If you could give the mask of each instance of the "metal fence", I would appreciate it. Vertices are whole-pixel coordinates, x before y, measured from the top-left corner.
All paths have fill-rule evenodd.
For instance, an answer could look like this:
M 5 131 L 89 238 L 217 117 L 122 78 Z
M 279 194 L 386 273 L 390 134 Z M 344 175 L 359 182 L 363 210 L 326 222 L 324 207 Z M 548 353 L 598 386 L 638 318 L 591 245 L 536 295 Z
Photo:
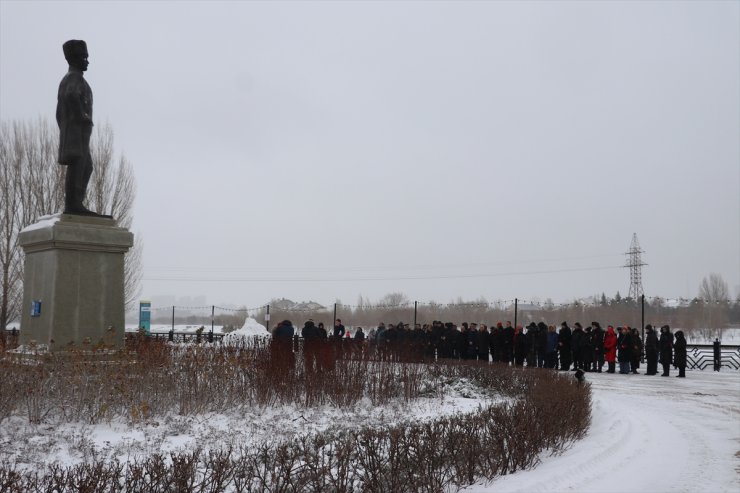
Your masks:
M 721 345 L 717 348 L 712 344 L 692 344 L 687 346 L 687 368 L 700 370 L 726 368 L 736 370 L 740 370 L 740 345 Z M 718 357 L 715 361 L 716 355 Z
M 718 370 L 722 368 L 733 370 L 740 370 L 740 345 L 724 345 L 720 342 L 717 346 L 713 344 L 687 344 L 687 368 L 694 370 Z M 204 332 L 200 334 L 191 332 L 176 332 L 172 330 L 166 333 L 153 333 L 145 337 L 150 339 L 178 343 L 214 343 L 219 344 L 223 343 L 223 337 L 227 334 L 210 332 Z M 0 349 L 11 350 L 19 345 L 19 330 L 13 329 L 11 330 L 0 330 Z M 296 335 L 294 345 L 296 351 L 302 345 L 302 339 Z M 126 338 L 130 339 L 138 335 L 135 333 L 127 333 Z

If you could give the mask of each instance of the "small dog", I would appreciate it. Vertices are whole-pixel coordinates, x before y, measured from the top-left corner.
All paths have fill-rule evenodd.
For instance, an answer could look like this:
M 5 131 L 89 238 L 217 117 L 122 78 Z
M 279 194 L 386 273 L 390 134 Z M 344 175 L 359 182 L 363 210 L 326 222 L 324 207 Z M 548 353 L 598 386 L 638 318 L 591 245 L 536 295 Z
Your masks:
M 574 375 L 575 378 L 577 379 L 578 383 L 583 383 L 585 380 L 584 374 L 585 376 L 585 374 L 583 370 L 581 369 L 577 369 Z

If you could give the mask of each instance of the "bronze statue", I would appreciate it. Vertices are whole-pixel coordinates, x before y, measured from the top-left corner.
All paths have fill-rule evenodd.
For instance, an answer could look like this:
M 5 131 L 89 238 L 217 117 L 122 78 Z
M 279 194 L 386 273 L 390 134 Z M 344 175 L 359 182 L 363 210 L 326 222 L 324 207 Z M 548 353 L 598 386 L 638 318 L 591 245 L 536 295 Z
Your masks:
M 62 45 L 65 58 L 69 64 L 69 70 L 59 85 L 56 117 L 60 132 L 58 163 L 67 166 L 65 181 L 65 203 L 64 214 L 97 215 L 84 206 L 88 184 L 92 173 L 92 160 L 90 150 L 90 139 L 93 125 L 92 116 L 93 98 L 91 88 L 82 76 L 88 65 L 88 53 L 86 43 L 81 40 L 69 40 Z

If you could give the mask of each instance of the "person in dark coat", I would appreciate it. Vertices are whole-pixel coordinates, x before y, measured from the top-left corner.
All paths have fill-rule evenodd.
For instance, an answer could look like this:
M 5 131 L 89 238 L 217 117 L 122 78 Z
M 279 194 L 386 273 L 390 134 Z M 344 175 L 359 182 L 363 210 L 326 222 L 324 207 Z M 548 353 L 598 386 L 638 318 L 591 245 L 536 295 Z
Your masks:
M 527 354 L 526 359 L 527 363 L 527 367 L 532 367 L 536 366 L 536 345 L 537 325 L 532 322 L 526 328 L 526 332 L 525 336 L 527 344 Z
M 295 366 L 295 357 L 292 345 L 295 330 L 290 320 L 286 320 L 279 323 L 273 332 L 273 336 L 270 344 L 272 361 L 275 368 L 280 372 L 289 373 Z
M 340 339 L 345 336 L 345 327 L 340 319 L 337 319 L 335 322 L 333 332 L 333 337 L 336 339 Z
M 670 366 L 672 362 L 673 342 L 674 338 L 668 325 L 661 326 L 661 333 L 659 341 L 660 361 L 663 368 L 663 372 L 661 376 L 669 376 L 670 370 Z
M 553 324 L 548 327 L 547 336 L 546 357 L 545 366 L 546 368 L 557 369 L 558 343 L 558 335 Z
M 476 340 L 477 350 L 477 359 L 480 361 L 489 362 L 490 349 L 491 341 L 491 336 L 485 324 L 481 324 L 477 334 Z
M 503 352 L 503 359 L 506 364 L 514 364 L 514 344 L 513 339 L 515 331 L 514 327 L 512 325 L 511 321 L 507 321 L 501 335 L 501 341 Z
M 319 339 L 320 335 L 318 329 L 310 318 L 304 325 L 301 331 L 301 335 L 303 339 L 303 351 L 305 371 L 309 373 L 317 369 L 319 365 L 317 363 Z
M 522 326 L 518 325 L 515 330 L 513 337 L 514 357 L 514 362 L 515 366 L 522 367 L 527 356 L 528 352 L 528 345 L 526 335 L 524 334 Z
M 448 322 L 444 324 L 440 341 L 440 357 L 447 359 L 451 359 L 455 357 L 455 345 L 458 331 L 452 322 Z
M 581 341 L 581 357 L 583 369 L 586 373 L 592 371 L 592 367 L 594 356 L 594 351 L 592 327 L 588 325 L 584 330 L 584 332 Z
M 630 363 L 632 373 L 636 374 L 640 373 L 637 370 L 639 367 L 642 356 L 642 352 L 643 348 L 642 341 L 638 329 L 634 328 L 632 331 L 632 335 L 633 351 Z
M 501 322 L 498 322 L 491 332 L 490 338 L 491 340 L 491 350 L 492 360 L 495 362 L 508 362 L 505 353 L 506 349 L 505 346 L 505 330 Z
M 326 340 L 328 336 L 327 332 L 323 323 L 319 323 L 317 327 L 317 331 L 320 339 L 322 340 Z
M 658 350 L 658 339 L 654 329 L 649 323 L 646 327 L 646 334 L 644 347 L 647 364 L 647 368 L 646 375 L 657 375 Z
M 633 347 L 631 332 L 629 327 L 621 327 L 620 333 L 617 344 L 618 346 L 618 358 L 620 369 L 619 374 L 630 374 L 630 362 L 632 355 L 632 345 Z
M 604 364 L 604 332 L 599 323 L 597 322 L 592 322 L 592 344 L 594 351 L 593 371 L 601 372 Z
M 536 339 L 536 343 L 537 365 L 538 368 L 544 368 L 546 359 L 548 338 L 548 329 L 547 325 L 543 322 L 539 322 L 537 326 Z
M 678 330 L 675 334 L 674 353 L 674 364 L 679 370 L 677 377 L 685 378 L 685 371 L 687 363 L 687 357 L 686 340 L 682 331 Z
M 385 351 L 386 357 L 392 360 L 397 361 L 397 349 L 399 334 L 397 327 L 393 324 L 389 323 L 386 329 L 383 333 L 383 346 Z
M 468 329 L 468 324 L 464 322 L 461 326 L 460 330 L 457 330 L 455 334 L 455 357 L 458 359 L 464 359 L 466 354 L 467 340 L 466 333 Z
M 604 336 L 604 356 L 608 366 L 607 373 L 615 373 L 617 346 L 618 337 L 612 326 L 608 326 L 607 330 Z
M 578 368 L 582 368 L 581 351 L 583 336 L 584 332 L 580 323 L 576 322 L 572 331 L 571 344 L 572 351 L 573 371 L 577 370 Z
M 477 360 L 477 348 L 478 328 L 476 323 L 472 323 L 466 332 L 466 346 L 465 359 L 472 360 Z
M 572 335 L 571 330 L 566 321 L 563 321 L 558 334 L 558 350 L 560 358 L 560 367 L 561 371 L 568 371 L 570 368 L 572 356 L 571 350 L 571 343 Z

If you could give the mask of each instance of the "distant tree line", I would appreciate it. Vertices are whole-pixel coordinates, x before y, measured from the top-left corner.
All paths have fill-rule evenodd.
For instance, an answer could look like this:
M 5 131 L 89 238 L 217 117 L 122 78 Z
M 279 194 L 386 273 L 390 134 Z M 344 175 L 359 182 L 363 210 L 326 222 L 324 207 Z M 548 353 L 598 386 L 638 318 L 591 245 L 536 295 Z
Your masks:
M 719 274 L 711 274 L 702 281 L 699 292 L 695 298 L 677 303 L 658 297 L 645 297 L 645 323 L 660 326 L 665 324 L 690 331 L 697 330 L 706 331 L 708 336 L 713 336 L 723 329 L 733 326 L 740 326 L 740 297 L 734 300 L 729 299 L 727 284 Z M 618 291 L 612 298 L 603 293 L 585 300 L 576 300 L 558 305 L 551 300 L 523 300 L 518 311 L 517 324 L 526 325 L 532 322 L 558 323 L 562 321 L 587 323 L 598 321 L 603 324 L 641 326 L 641 300 L 621 296 Z M 460 324 L 464 322 L 484 323 L 490 325 L 499 322 L 514 321 L 514 304 L 510 301 L 490 301 L 483 298 L 468 300 L 460 298 L 447 303 L 419 302 L 416 308 L 416 322 L 422 324 L 430 324 L 435 320 Z M 375 327 L 379 322 L 412 324 L 414 320 L 414 302 L 402 293 L 395 292 L 388 294 L 376 302 L 360 297 L 355 305 L 349 305 L 337 300 L 336 316 L 347 326 Z M 316 323 L 323 323 L 328 327 L 333 326 L 334 306 L 329 306 L 322 310 L 287 310 L 279 308 L 280 303 L 270 302 L 271 325 L 287 318 L 299 327 L 306 320 L 311 319 Z M 266 308 L 250 314 L 263 324 Z

